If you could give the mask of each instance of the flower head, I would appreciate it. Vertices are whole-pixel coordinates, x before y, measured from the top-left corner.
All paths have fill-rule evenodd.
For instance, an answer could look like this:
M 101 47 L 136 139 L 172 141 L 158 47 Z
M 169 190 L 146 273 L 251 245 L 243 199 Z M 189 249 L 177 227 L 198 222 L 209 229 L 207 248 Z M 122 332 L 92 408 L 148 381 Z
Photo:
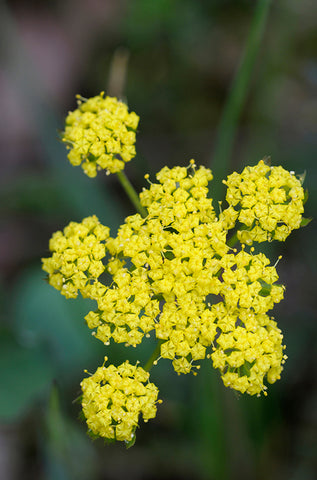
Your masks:
M 106 256 L 105 241 L 109 235 L 109 228 L 101 225 L 96 216 L 86 217 L 81 223 L 72 222 L 61 231 L 55 232 L 50 240 L 49 247 L 52 253 L 52 257 L 42 258 L 43 270 L 49 274 L 48 279 L 49 283 L 57 289 L 68 298 L 76 298 L 79 290 L 85 296 L 89 296 L 94 297 L 93 293 L 99 284 L 98 279 L 105 269 L 102 260 Z
M 171 360 L 176 373 L 190 373 L 194 362 L 204 359 L 208 348 L 217 346 L 220 331 L 224 335 L 234 330 L 238 319 L 250 313 L 255 319 L 259 315 L 264 314 L 283 298 L 284 287 L 276 284 L 278 277 L 275 267 L 269 265 L 269 259 L 263 254 L 247 253 L 243 247 L 239 252 L 231 249 L 226 244 L 228 229 L 235 217 L 231 209 L 228 215 L 217 219 L 211 201 L 207 196 L 207 185 L 212 176 L 209 170 L 202 167 L 198 169 L 176 167 L 172 169 L 165 167 L 157 174 L 158 183 L 151 183 L 149 190 L 144 189 L 140 196 L 142 204 L 148 209 L 148 216 L 144 219 L 138 214 L 128 217 L 120 228 L 116 238 L 107 238 L 107 249 L 112 257 L 106 266 L 114 281 L 97 299 L 99 309 L 86 315 L 87 326 L 95 330 L 94 335 L 106 344 L 112 339 L 116 342 L 135 346 L 154 331 L 155 335 L 161 342 L 160 357 Z
M 112 256 L 106 268 L 113 278 L 113 283 L 98 300 L 98 310 L 87 315 L 86 319 L 90 328 L 96 329 L 95 336 L 107 344 L 110 339 L 130 345 L 136 345 L 153 331 L 158 339 L 162 340 L 161 356 L 172 360 L 175 370 L 179 373 L 188 373 L 192 367 L 192 361 L 205 358 L 206 346 L 210 346 L 217 330 L 212 324 L 212 319 L 206 310 L 205 300 L 208 295 L 220 293 L 220 283 L 216 275 L 221 268 L 219 260 L 230 248 L 226 245 L 226 230 L 216 218 L 211 199 L 207 198 L 207 184 L 212 177 L 210 171 L 202 167 L 196 171 L 178 167 L 171 169 L 165 167 L 157 176 L 159 183 L 153 184 L 140 195 L 141 201 L 148 210 L 148 216 L 144 219 L 138 214 L 127 218 L 124 224 L 120 227 L 116 238 L 108 238 L 107 249 Z
M 149 369 L 163 358 L 169 360 L 177 374 L 187 374 L 201 367 L 195 363 L 206 358 L 220 373 L 224 385 L 250 395 L 266 394 L 266 382 L 273 383 L 280 378 L 285 360 L 282 332 L 268 312 L 284 297 L 284 286 L 279 284 L 276 268 L 263 253 L 256 253 L 252 243 L 276 240 L 284 241 L 292 230 L 308 223 L 302 216 L 305 197 L 301 178 L 281 167 L 272 167 L 262 160 L 255 166 L 244 168 L 241 174 L 234 172 L 224 182 L 227 187 L 226 208 L 219 202 L 219 216 L 215 211 L 209 188 L 213 176 L 210 170 L 202 166 L 198 168 L 192 159 L 187 167 L 161 168 L 154 183 L 145 175 L 150 185 L 140 193 L 139 198 L 122 170 L 135 155 L 135 141 L 139 117 L 122 102 L 101 94 L 87 100 L 77 95 L 77 108 L 68 114 L 64 132 L 60 135 L 68 150 L 68 159 L 73 166 L 81 166 L 87 176 L 94 178 L 99 170 L 116 174 L 139 213 L 126 218 L 115 236 L 111 238 L 109 228 L 102 225 L 95 215 L 83 219 L 81 223 L 71 222 L 64 229 L 53 234 L 49 244 L 51 256 L 42 260 L 43 268 L 48 274 L 48 282 L 68 298 L 76 298 L 79 294 L 96 302 L 97 308 L 86 315 L 85 320 L 93 336 L 107 345 L 113 342 L 135 347 L 146 337 L 156 337 L 157 345 L 144 369 L 137 362 L 134 366 L 127 361 L 118 366 L 104 364 L 82 381 L 82 409 L 91 435 L 126 442 L 127 447 L 133 445 L 140 417 L 146 422 L 156 416 L 159 390 L 149 379 Z
M 282 344 L 283 337 L 280 330 L 277 326 L 275 321 L 271 319 L 265 314 L 256 314 L 251 311 L 241 311 L 239 316 L 235 322 L 222 331 L 218 337 L 211 356 L 214 368 L 219 368 L 224 385 L 244 393 L 252 395 L 256 394 L 258 395 L 262 392 L 266 393 L 266 387 L 264 384 L 265 377 L 269 383 L 274 383 L 280 376 L 286 357 L 283 353 L 285 348 Z
M 81 165 L 85 173 L 90 177 L 95 177 L 98 170 L 104 170 L 108 173 L 115 173 L 124 169 L 124 164 L 132 159 L 135 155 L 135 134 L 139 121 L 139 117 L 133 112 L 129 113 L 127 105 L 115 98 L 109 97 L 105 97 L 103 91 L 100 95 L 86 100 L 78 95 L 78 108 L 68 114 L 66 122 L 65 130 L 62 135 L 62 141 L 66 143 L 68 150 L 69 148 L 68 159 L 73 166 Z
M 234 172 L 224 182 L 227 186 L 226 199 L 230 207 L 237 211 L 237 218 L 242 227 L 238 232 L 238 237 L 241 243 L 251 245 L 254 241 L 259 242 L 275 240 L 284 241 L 293 229 L 299 228 L 302 220 L 304 192 L 300 181 L 293 172 L 289 172 L 280 166 L 276 167 L 267 165 L 262 159 L 255 167 L 246 167 L 241 174 Z
M 97 301 L 97 309 L 88 313 L 85 319 L 94 336 L 107 345 L 112 341 L 136 347 L 146 337 L 155 336 L 159 341 L 159 357 L 170 360 L 176 372 L 187 374 L 197 367 L 196 362 L 208 357 L 219 371 L 225 385 L 251 395 L 265 393 L 265 382 L 273 383 L 279 378 L 286 357 L 283 353 L 282 334 L 273 318 L 267 314 L 284 296 L 284 287 L 278 284 L 278 273 L 264 254 L 255 252 L 248 244 L 271 239 L 284 239 L 282 233 L 300 227 L 303 199 L 303 190 L 297 177 L 279 167 L 269 167 L 261 160 L 257 166 L 245 168 L 241 175 L 234 173 L 227 178 L 227 200 L 229 205 L 217 218 L 209 193 L 208 184 L 212 177 L 211 171 L 191 161 L 188 167 L 163 168 L 156 176 L 158 180 L 140 193 L 140 202 L 148 214 L 145 218 L 138 214 L 127 217 L 114 238 L 109 236 L 109 229 L 101 225 L 95 216 L 86 218 L 80 223 L 71 222 L 62 232 L 56 232 L 50 242 L 51 257 L 43 260 L 43 269 L 49 273 L 49 282 L 68 297 L 76 297 L 78 292 Z M 92 431 L 106 437 L 128 440 L 137 424 L 139 410 L 132 415 L 127 405 L 139 405 L 134 397 L 124 401 L 125 391 L 120 387 L 113 398 L 102 396 L 112 390 L 114 378 L 117 385 L 131 383 L 141 368 L 126 363 L 119 367 L 102 367 L 91 377 L 83 381 L 84 398 L 83 409 Z M 229 247 L 228 232 L 235 227 L 242 246 L 238 249 Z M 99 278 L 105 270 L 112 280 L 105 286 Z M 92 397 L 87 402 L 87 395 L 93 391 Z
M 141 413 L 145 422 L 156 416 L 156 406 L 158 394 L 158 388 L 152 383 L 148 382 L 149 378 L 149 373 L 139 366 L 132 365 L 127 361 L 117 367 L 113 365 L 99 367 L 93 375 L 84 379 L 81 383 L 81 387 L 83 392 L 82 401 L 83 412 L 86 418 L 87 424 L 93 434 L 106 438 L 129 442 L 133 439 L 140 415 Z

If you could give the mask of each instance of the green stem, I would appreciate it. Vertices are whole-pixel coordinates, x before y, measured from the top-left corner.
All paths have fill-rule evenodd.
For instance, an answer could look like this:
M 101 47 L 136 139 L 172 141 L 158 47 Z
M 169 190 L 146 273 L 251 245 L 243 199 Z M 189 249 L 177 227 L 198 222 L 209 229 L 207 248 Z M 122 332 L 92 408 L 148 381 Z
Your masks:
M 141 205 L 138 194 L 136 192 L 129 180 L 127 176 L 125 175 L 124 171 L 121 171 L 116 173 L 122 186 L 126 192 L 131 201 L 137 210 L 144 219 L 147 215 L 147 212 L 145 208 Z
M 238 241 L 237 232 L 235 232 L 232 236 L 227 242 L 227 245 L 232 248 L 235 246 Z
M 218 200 L 222 200 L 224 187 L 221 181 L 228 175 L 231 155 L 239 118 L 247 96 L 254 65 L 257 57 L 262 40 L 271 0 L 258 0 L 255 9 L 252 21 L 243 56 L 240 65 L 236 74 L 222 114 L 219 126 L 213 158 L 211 164 L 215 181 L 214 188 L 214 198 Z
M 164 342 L 162 340 L 158 340 L 157 344 L 155 348 L 147 362 L 144 367 L 143 367 L 145 371 L 149 371 L 153 365 L 156 359 L 159 357 L 161 344 Z

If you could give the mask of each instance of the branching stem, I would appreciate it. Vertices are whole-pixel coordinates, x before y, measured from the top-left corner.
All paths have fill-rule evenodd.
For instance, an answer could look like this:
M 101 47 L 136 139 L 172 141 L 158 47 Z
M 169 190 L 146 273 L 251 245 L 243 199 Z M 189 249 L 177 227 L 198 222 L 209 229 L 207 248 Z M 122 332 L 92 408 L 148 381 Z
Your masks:
M 138 194 L 136 192 L 134 188 L 130 182 L 124 171 L 121 171 L 116 173 L 120 182 L 126 193 L 140 215 L 144 218 L 147 216 L 147 212 L 145 208 L 141 205 Z
M 143 368 L 145 369 L 143 370 L 149 371 L 153 365 L 156 359 L 157 360 L 158 358 L 160 353 L 160 349 L 161 345 L 163 342 L 162 340 L 158 340 L 158 341 L 155 348 L 147 362 Z

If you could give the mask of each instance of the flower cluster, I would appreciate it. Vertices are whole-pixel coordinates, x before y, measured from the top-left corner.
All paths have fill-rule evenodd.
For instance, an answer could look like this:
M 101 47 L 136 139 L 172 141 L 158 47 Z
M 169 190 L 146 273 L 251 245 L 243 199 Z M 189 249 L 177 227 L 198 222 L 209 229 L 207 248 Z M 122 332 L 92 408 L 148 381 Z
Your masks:
M 211 200 L 206 198 L 208 181 L 211 177 L 211 173 L 203 167 L 188 176 L 188 169 L 176 167 L 170 170 L 166 168 L 156 176 L 162 181 L 158 184 L 152 184 L 149 190 L 144 190 L 140 196 L 142 204 L 148 209 L 148 216 L 144 219 L 138 214 L 127 218 L 119 230 L 116 238 L 107 240 L 107 248 L 112 256 L 106 268 L 113 278 L 112 286 L 98 299 L 98 311 L 89 313 L 86 319 L 89 327 L 97 328 L 95 336 L 107 344 L 111 337 L 117 342 L 135 345 L 141 342 L 144 335 L 148 335 L 154 329 L 157 338 L 163 341 L 161 348 L 161 356 L 173 360 L 175 371 L 186 373 L 191 370 L 191 359 L 196 360 L 205 358 L 205 346 L 209 345 L 212 338 L 212 327 L 208 328 L 209 321 L 206 314 L 201 319 L 205 306 L 205 296 L 211 293 L 218 294 L 220 282 L 213 273 L 217 273 L 220 267 L 216 257 L 227 252 L 229 248 L 225 242 L 226 232 L 216 219 Z
M 265 392 L 266 387 L 263 383 L 265 376 L 270 383 L 274 383 L 279 377 L 286 357 L 283 353 L 282 339 L 283 337 L 274 320 L 265 313 L 283 298 L 283 287 L 275 284 L 278 278 L 275 267 L 268 265 L 269 261 L 263 254 L 251 255 L 243 249 L 238 253 L 225 256 L 221 261 L 223 268 L 221 276 L 223 285 L 220 293 L 224 301 L 211 306 L 218 329 L 218 337 L 214 343 L 211 357 L 214 368 L 219 368 L 224 384 L 233 388 L 243 393 L 258 394 L 262 391 Z
M 156 416 L 158 389 L 149 379 L 148 369 L 162 358 L 170 360 L 177 374 L 186 374 L 199 368 L 198 362 L 206 358 L 220 373 L 224 385 L 251 395 L 267 394 L 265 382 L 273 383 L 279 379 L 285 360 L 283 336 L 270 312 L 283 298 L 284 287 L 279 284 L 276 268 L 264 254 L 254 252 L 253 242 L 284 240 L 292 230 L 301 227 L 304 198 L 304 192 L 299 178 L 281 167 L 271 167 L 261 160 L 257 165 L 245 168 L 241 174 L 235 172 L 226 179 L 228 206 L 217 215 L 209 194 L 209 183 L 212 179 L 212 171 L 191 161 L 187 167 L 164 168 L 156 175 L 157 183 L 149 182 L 149 187 L 143 189 L 136 202 L 140 213 L 127 217 L 114 238 L 110 236 L 109 228 L 101 225 L 96 216 L 87 217 L 80 223 L 73 222 L 53 235 L 49 245 L 52 255 L 43 259 L 43 268 L 48 274 L 48 282 L 69 299 L 80 294 L 96 301 L 97 309 L 89 312 L 85 319 L 94 336 L 106 345 L 114 342 L 135 347 L 148 337 L 155 337 L 157 341 L 155 355 L 145 369 L 127 361 L 119 366 L 99 367 L 95 373 L 82 381 L 82 405 L 89 429 L 95 435 L 132 443 L 141 413 L 145 421 Z M 109 172 L 119 172 L 135 153 L 134 146 L 138 117 L 122 103 L 102 94 L 87 101 L 79 101 L 78 108 L 67 117 L 63 139 L 71 149 L 68 156 L 73 165 L 81 164 L 87 175 L 95 176 L 98 169 L 105 169 Z
M 171 360 L 176 373 L 189 373 L 193 366 L 193 362 L 205 358 L 207 348 L 212 346 L 214 351 L 211 357 L 215 367 L 220 369 L 223 376 L 229 372 L 237 374 L 237 382 L 230 382 L 233 388 L 250 393 L 259 393 L 264 390 L 263 379 L 275 365 L 278 357 L 281 366 L 283 355 L 267 356 L 264 369 L 262 358 L 268 352 L 258 347 L 252 349 L 253 343 L 239 342 L 240 330 L 251 331 L 249 337 L 261 328 L 262 336 L 273 322 L 264 314 L 283 298 L 283 287 L 275 284 L 278 279 L 277 271 L 263 254 L 247 253 L 243 247 L 238 253 L 227 246 L 228 223 L 234 222 L 234 215 L 229 221 L 228 216 L 216 217 L 211 200 L 207 198 L 207 184 L 212 177 L 210 171 L 201 166 L 197 171 L 192 163 L 189 168 L 164 168 L 157 176 L 159 183 L 153 184 L 140 195 L 141 202 L 148 210 L 148 216 L 144 219 L 138 214 L 127 218 L 119 230 L 116 238 L 107 240 L 107 248 L 112 256 L 107 266 L 108 272 L 112 275 L 113 283 L 97 299 L 99 309 L 86 315 L 87 325 L 95 330 L 95 335 L 107 345 L 112 340 L 135 346 L 153 331 L 161 343 L 160 356 Z M 239 362 L 234 363 L 237 347 L 224 347 L 229 335 L 237 337 L 241 350 Z M 282 353 L 281 338 L 279 333 L 274 340 L 274 350 L 277 344 Z M 247 377 L 249 386 L 241 386 L 241 376 Z M 251 366 L 254 375 L 244 373 Z
M 72 222 L 65 228 L 63 232 L 59 231 L 55 232 L 50 240 L 49 247 L 52 253 L 51 257 L 43 259 L 43 270 L 49 274 L 48 279 L 49 283 L 63 294 L 67 298 L 76 298 L 79 290 L 85 296 L 92 297 L 97 285 L 97 280 L 105 269 L 102 260 L 106 256 L 105 241 L 109 236 L 109 228 L 101 225 L 96 216 L 86 217 L 81 223 Z
M 66 121 L 66 125 L 65 130 L 62 135 L 62 141 L 66 143 L 69 150 L 68 157 L 71 164 L 75 166 L 81 165 L 85 173 L 90 177 L 95 177 L 97 174 L 97 170 L 104 170 L 108 173 L 115 173 L 124 169 L 124 164 L 132 159 L 135 155 L 135 134 L 139 121 L 139 117 L 133 112 L 129 113 L 128 108 L 123 102 L 111 97 L 104 97 L 103 91 L 100 95 L 86 100 L 78 95 L 78 108 L 68 114 Z
M 227 192 L 226 199 L 229 205 L 236 211 L 237 217 L 243 228 L 238 230 L 238 238 L 243 243 L 250 244 L 254 241 L 259 242 L 275 240 L 284 241 L 293 229 L 299 228 L 301 224 L 303 209 L 304 191 L 300 181 L 293 172 L 288 172 L 282 166 L 271 167 L 262 160 L 255 167 L 246 167 L 241 174 L 234 172 L 224 182 L 227 186 Z
M 158 394 L 158 388 L 152 383 L 148 383 L 149 373 L 139 366 L 134 366 L 127 361 L 117 367 L 111 365 L 107 367 L 103 366 L 98 368 L 94 374 L 84 379 L 81 383 L 83 393 L 82 404 L 88 427 L 93 434 L 106 438 L 129 442 L 133 440 L 139 417 L 141 413 L 145 422 L 156 416 L 156 406 Z
M 266 375 L 268 383 L 273 383 L 279 379 L 286 357 L 283 353 L 285 347 L 282 344 L 282 334 L 275 321 L 271 319 L 265 314 L 256 315 L 251 311 L 241 311 L 238 321 L 231 317 L 231 328 L 227 321 L 227 317 L 224 323 L 225 330 L 222 330 L 217 341 L 217 347 L 211 355 L 214 367 L 220 369 L 222 378 L 224 385 L 235 389 L 243 393 L 247 393 L 251 395 L 258 394 L 263 391 L 265 395 L 267 387 L 262 383 Z M 223 314 L 230 318 L 226 310 Z

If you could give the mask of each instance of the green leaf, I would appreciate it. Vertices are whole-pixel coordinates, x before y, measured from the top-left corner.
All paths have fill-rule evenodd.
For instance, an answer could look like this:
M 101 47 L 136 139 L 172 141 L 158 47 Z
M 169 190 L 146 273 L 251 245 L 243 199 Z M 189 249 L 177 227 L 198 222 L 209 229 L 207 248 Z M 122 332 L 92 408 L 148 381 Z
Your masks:
M 133 434 L 133 436 L 131 440 L 127 442 L 127 441 L 125 442 L 126 446 L 127 449 L 131 448 L 135 443 L 136 439 L 136 435 L 134 431 Z
M 260 283 L 262 288 L 261 289 L 259 292 L 259 295 L 266 297 L 266 296 L 270 295 L 271 291 L 272 285 L 267 283 L 263 280 L 262 279 L 258 279 L 259 283 Z
M 304 191 L 304 195 L 303 204 L 305 205 L 307 201 L 309 196 L 308 189 L 305 189 Z
M 308 225 L 312 220 L 312 218 L 305 218 L 303 216 L 301 222 L 300 227 L 304 227 Z

